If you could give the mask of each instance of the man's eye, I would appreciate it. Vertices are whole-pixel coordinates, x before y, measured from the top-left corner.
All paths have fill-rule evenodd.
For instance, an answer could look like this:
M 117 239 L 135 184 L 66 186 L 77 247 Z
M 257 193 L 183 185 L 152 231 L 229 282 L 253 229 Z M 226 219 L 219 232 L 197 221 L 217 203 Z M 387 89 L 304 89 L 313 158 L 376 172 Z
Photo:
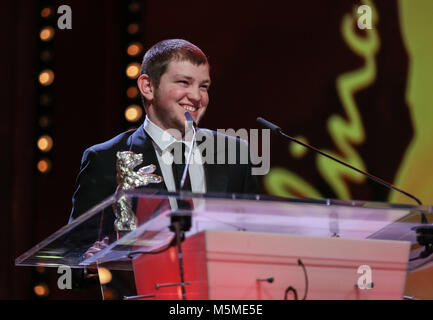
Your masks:
M 184 80 L 180 80 L 176 82 L 187 85 L 188 83 L 188 81 Z
M 201 88 L 207 91 L 209 90 L 209 86 L 205 85 L 204 85 L 202 86 L 201 87 Z

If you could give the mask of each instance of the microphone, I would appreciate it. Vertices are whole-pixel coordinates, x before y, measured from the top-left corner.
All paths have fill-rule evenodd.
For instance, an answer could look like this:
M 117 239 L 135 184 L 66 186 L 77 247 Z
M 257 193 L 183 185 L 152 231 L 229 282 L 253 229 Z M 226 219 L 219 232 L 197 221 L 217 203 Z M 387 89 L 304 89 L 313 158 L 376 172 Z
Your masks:
M 187 121 L 187 123 L 191 124 L 192 122 L 192 126 L 194 130 L 197 126 L 197 125 L 193 118 L 189 112 L 185 112 L 185 117 Z
M 260 117 L 259 116 L 256 120 L 265 127 L 269 129 L 274 133 L 278 135 L 281 133 L 281 128 L 270 122 Z
M 193 132 L 193 136 L 191 140 L 191 145 L 186 162 L 180 183 L 180 187 L 179 190 L 182 190 L 184 186 L 186 179 L 190 162 L 192 154 L 192 151 L 194 147 L 194 143 L 196 134 L 196 124 L 189 112 L 185 112 L 185 117 L 187 122 L 187 126 L 191 125 Z
M 416 197 L 396 187 L 390 183 L 383 180 L 367 172 L 363 171 L 348 164 L 332 156 L 327 154 L 316 148 L 288 135 L 281 131 L 281 128 L 274 124 L 258 116 L 257 121 L 265 127 L 269 129 L 274 133 L 278 135 L 282 136 L 290 140 L 326 157 L 343 165 L 362 174 L 373 181 L 382 185 L 388 188 L 396 191 L 416 201 L 418 205 L 422 205 L 421 201 Z M 424 214 L 422 214 L 422 223 L 427 223 L 427 220 Z

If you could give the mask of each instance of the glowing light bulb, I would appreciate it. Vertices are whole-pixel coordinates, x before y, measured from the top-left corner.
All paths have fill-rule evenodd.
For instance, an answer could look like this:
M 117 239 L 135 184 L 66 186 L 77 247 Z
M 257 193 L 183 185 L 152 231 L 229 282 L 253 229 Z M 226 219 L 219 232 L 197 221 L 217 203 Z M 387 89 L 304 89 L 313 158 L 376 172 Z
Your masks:
M 125 111 L 125 117 L 127 121 L 132 122 L 137 122 L 142 116 L 143 112 L 140 106 L 136 105 L 130 105 Z
M 39 80 L 40 84 L 44 86 L 48 86 L 52 84 L 54 81 L 55 76 L 53 71 L 49 69 L 44 69 L 46 70 L 41 71 L 39 75 Z
M 40 297 L 45 297 L 49 295 L 49 289 L 47 285 L 43 283 L 41 284 L 39 284 L 34 287 L 33 290 L 36 295 Z
M 46 7 L 42 9 L 41 12 L 41 17 L 46 18 L 48 18 L 52 13 L 52 12 L 51 8 L 47 7 Z
M 38 139 L 37 144 L 38 148 L 43 152 L 48 152 L 52 149 L 53 145 L 53 139 L 48 135 L 43 135 Z
M 129 24 L 127 29 L 128 31 L 128 33 L 133 34 L 137 33 L 139 31 L 139 27 L 138 24 L 134 23 L 130 24 Z
M 53 27 L 49 26 L 45 27 L 40 31 L 40 38 L 41 40 L 46 42 L 51 40 L 54 36 L 55 31 Z
M 137 97 L 138 93 L 138 89 L 135 87 L 129 87 L 127 90 L 127 94 L 128 98 L 133 99 Z
M 45 173 L 49 173 L 51 171 L 52 165 L 51 161 L 48 159 L 40 159 L 42 160 L 38 161 L 37 166 L 38 171 L 45 174 Z
M 142 51 L 142 45 L 139 43 L 135 42 L 135 43 L 130 44 L 127 49 L 127 51 L 128 55 L 133 56 L 135 56 L 141 53 Z
M 138 78 L 138 77 L 140 73 L 140 64 L 138 63 L 131 63 L 127 66 L 126 70 L 126 74 L 129 78 L 134 79 Z

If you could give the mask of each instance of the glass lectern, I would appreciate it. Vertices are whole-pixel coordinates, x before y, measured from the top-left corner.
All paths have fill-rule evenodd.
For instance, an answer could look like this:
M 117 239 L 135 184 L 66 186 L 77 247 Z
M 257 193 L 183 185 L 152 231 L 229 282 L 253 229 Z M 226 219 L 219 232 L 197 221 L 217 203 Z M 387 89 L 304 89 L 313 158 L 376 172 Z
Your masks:
M 430 225 L 433 220 L 431 207 L 371 202 L 285 198 L 256 195 L 175 193 L 156 190 L 122 191 L 105 200 L 16 259 L 16 266 L 42 266 L 49 267 L 68 266 L 75 269 L 98 270 L 104 299 L 285 299 L 288 286 L 305 291 L 305 278 L 308 274 L 308 299 L 402 299 L 406 273 L 431 263 L 433 256 L 428 254 L 429 246 L 421 242 L 415 228 Z M 133 228 L 120 230 L 114 226 L 119 216 L 115 206 L 121 197 L 129 199 L 135 223 Z M 176 233 L 172 222 L 179 218 L 189 220 L 186 228 Z M 97 241 L 104 241 L 105 245 L 89 254 Z M 421 223 L 423 217 L 427 220 L 427 224 Z M 178 254 L 180 242 L 182 257 Z

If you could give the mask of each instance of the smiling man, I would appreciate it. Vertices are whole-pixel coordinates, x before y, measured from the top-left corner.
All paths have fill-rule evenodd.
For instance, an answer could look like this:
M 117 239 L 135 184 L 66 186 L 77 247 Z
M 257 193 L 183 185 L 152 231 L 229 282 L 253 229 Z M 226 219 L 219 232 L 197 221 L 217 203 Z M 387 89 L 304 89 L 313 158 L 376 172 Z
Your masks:
M 170 60 L 165 59 L 155 47 L 149 50 L 144 59 L 142 69 L 142 73 L 138 80 L 138 86 L 142 95 L 146 101 L 144 104 L 148 118 L 156 125 L 165 130 L 174 128 L 183 131 L 185 127 L 185 111 L 189 112 L 197 124 L 204 115 L 209 102 L 208 90 L 210 85 L 209 65 L 206 58 L 200 49 L 191 45 L 174 52 Z M 155 64 L 160 68 L 157 73 L 148 65 Z M 162 72 L 161 76 L 158 75 Z
M 140 76 L 137 83 L 141 94 L 146 115 L 144 123 L 138 129 L 125 132 L 108 141 L 88 148 L 83 155 L 80 172 L 77 178 L 77 186 L 72 200 L 73 206 L 70 221 L 113 194 L 117 189 L 116 170 L 116 153 L 120 150 L 143 154 L 143 167 L 152 164 L 156 166 L 155 174 L 164 178 L 161 183 L 150 184 L 141 188 L 163 189 L 170 191 L 179 190 L 179 182 L 182 171 L 166 159 L 173 159 L 173 146 L 180 143 L 183 147 L 184 155 L 192 148 L 193 159 L 204 159 L 208 161 L 194 161 L 190 164 L 184 189 L 199 193 L 242 193 L 255 194 L 259 192 L 257 180 L 251 173 L 251 162 L 228 161 L 230 151 L 237 151 L 240 159 L 242 150 L 248 152 L 248 147 L 245 141 L 205 129 L 196 129 L 201 141 L 191 141 L 186 138 L 192 129 L 185 118 L 185 112 L 189 112 L 197 124 L 203 117 L 209 104 L 210 68 L 207 57 L 198 47 L 187 41 L 180 39 L 171 39 L 159 42 L 148 50 L 143 59 Z M 200 142 L 208 147 L 203 156 L 203 149 L 199 149 Z M 230 145 L 235 147 L 228 151 Z M 172 132 L 179 132 L 178 136 Z

